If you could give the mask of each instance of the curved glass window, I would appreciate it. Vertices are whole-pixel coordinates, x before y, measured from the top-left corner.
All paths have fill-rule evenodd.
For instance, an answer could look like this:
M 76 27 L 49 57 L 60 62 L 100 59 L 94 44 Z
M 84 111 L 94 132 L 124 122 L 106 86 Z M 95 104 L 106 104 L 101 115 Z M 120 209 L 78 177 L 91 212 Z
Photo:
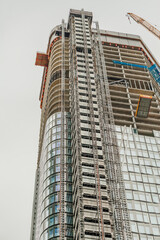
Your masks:
M 51 215 L 53 212 L 53 207 L 49 207 L 48 210 L 48 215 Z
M 56 177 L 56 181 L 60 181 L 60 174 L 57 174 Z
M 59 133 L 56 134 L 56 139 L 60 139 L 61 138 L 61 134 Z
M 51 204 L 58 201 L 58 195 L 56 194 L 49 196 L 49 203 Z
M 71 156 L 68 156 L 67 159 L 67 163 L 71 163 L 72 161 L 72 160 Z
M 50 177 L 50 184 L 55 182 L 55 176 L 51 176 L 53 177 Z
M 54 199 L 55 199 L 54 195 L 49 198 L 49 203 L 51 203 L 49 204 L 54 203 Z
M 56 184 L 55 186 L 55 190 L 58 191 L 60 191 L 60 184 Z
M 72 213 L 72 205 L 71 204 L 67 204 L 66 207 L 66 212 L 71 213 Z
M 53 193 L 53 186 L 50 186 L 49 189 L 49 194 Z
M 53 237 L 54 231 L 53 229 L 49 229 L 48 234 L 48 238 L 49 238 Z
M 72 194 L 71 193 L 67 193 L 67 200 L 68 202 L 72 202 Z
M 73 224 L 73 217 L 71 215 L 67 215 L 67 220 L 66 218 L 67 224 Z
M 59 125 L 56 129 L 57 132 L 60 132 L 61 131 L 61 127 Z
M 56 148 L 56 142 L 53 142 L 52 145 L 52 149 Z
M 61 119 L 57 119 L 56 123 L 57 125 L 61 124 Z
M 51 216 L 48 220 L 48 225 L 51 226 L 55 224 L 56 224 L 60 223 L 58 221 L 58 215 L 57 214 L 53 216 Z
M 49 226 L 52 226 L 54 223 L 54 217 L 50 217 L 49 220 Z
M 60 147 L 61 143 L 62 142 L 58 141 L 57 140 L 56 145 L 57 148 Z
M 60 166 L 58 164 L 55 169 L 55 172 L 60 172 Z
M 56 204 L 55 207 L 55 213 L 59 212 L 59 204 Z
M 54 168 L 52 166 L 49 170 L 49 175 L 53 174 L 54 172 Z
M 54 217 L 55 222 L 54 220 L 54 224 L 58 224 L 60 222 L 58 221 L 59 219 L 57 215 Z
M 60 163 L 60 157 L 58 155 L 56 158 L 56 164 Z
M 57 113 L 57 117 L 56 115 L 57 118 L 61 118 L 61 113 Z
M 52 130 L 52 134 L 55 134 L 56 132 L 56 127 L 53 127 Z
M 73 229 L 71 228 L 67 228 L 66 235 L 69 236 L 73 236 Z
M 56 149 L 56 155 L 60 155 L 60 149 Z
M 43 162 L 41 172 L 44 173 L 44 181 L 42 182 L 43 186 L 43 200 L 42 218 L 44 235 L 44 239 L 48 239 L 51 240 L 55 239 L 59 239 L 59 227 L 60 221 L 59 217 L 60 205 L 60 197 L 59 192 L 61 187 L 60 180 L 60 171 L 62 170 L 60 166 L 61 160 L 61 117 L 61 113 L 56 113 L 48 118 L 45 133 L 46 138 L 45 147 L 46 154 L 43 155 Z M 72 198 L 72 169 L 71 146 L 71 135 L 70 114 L 66 113 L 65 112 L 64 131 L 64 140 L 65 142 L 64 147 L 64 151 L 65 157 L 64 155 L 65 169 L 65 182 L 64 190 L 65 200 L 65 225 L 66 223 L 65 230 L 67 239 L 72 239 L 73 234 L 72 229 L 73 221 Z
M 59 236 L 59 227 L 56 227 L 55 230 L 55 236 Z

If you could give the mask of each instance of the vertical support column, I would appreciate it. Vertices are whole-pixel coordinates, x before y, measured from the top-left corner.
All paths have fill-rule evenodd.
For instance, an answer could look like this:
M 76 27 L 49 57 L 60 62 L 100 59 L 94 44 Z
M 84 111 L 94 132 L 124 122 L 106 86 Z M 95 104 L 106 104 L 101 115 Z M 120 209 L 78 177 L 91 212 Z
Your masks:
M 89 64 L 88 49 L 87 44 L 86 27 L 84 10 L 82 9 L 81 13 L 82 15 L 82 21 L 83 35 L 84 49 L 85 59 L 86 73 L 86 77 L 88 89 L 88 93 L 89 109 L 90 113 L 91 131 L 91 135 L 93 150 L 94 165 L 95 173 L 95 182 L 96 188 L 97 208 L 98 223 L 99 229 L 99 238 L 100 240 L 104 240 L 105 239 L 104 226 L 103 216 L 102 203 L 101 195 L 100 176 L 99 172 L 98 155 L 97 141 L 96 134 L 95 121 L 94 116 L 94 112 L 92 94 L 91 84 L 90 71 Z
M 62 20 L 62 37 L 61 39 L 62 53 L 61 62 L 62 60 L 61 67 L 61 144 L 60 167 L 60 240 L 64 240 L 65 238 L 65 197 L 64 199 L 65 191 L 65 186 L 64 188 L 65 182 L 65 172 L 66 168 L 65 161 L 65 155 L 64 151 L 65 143 L 64 144 L 65 138 L 65 39 L 64 24 L 64 20 Z
M 72 15 L 70 18 L 70 77 L 71 99 L 71 121 L 73 130 L 72 134 L 74 134 L 75 143 L 72 146 L 74 153 L 73 159 L 74 169 L 76 176 L 74 176 L 75 182 L 75 187 L 77 187 L 77 192 L 75 197 L 74 195 L 74 199 L 75 201 L 76 199 L 78 208 L 74 209 L 77 215 L 76 220 L 77 220 L 76 224 L 78 225 L 77 231 L 78 231 L 77 237 L 75 239 L 83 240 L 85 238 L 84 229 L 84 222 L 83 211 L 84 213 L 83 204 L 83 189 L 82 174 L 82 170 L 81 149 L 81 139 L 80 118 L 79 101 L 78 84 L 77 67 L 76 46 L 76 40 L 75 31 L 74 18 Z
M 39 166 L 36 171 L 35 181 L 34 192 L 33 204 L 32 215 L 31 227 L 30 240 L 35 240 L 36 236 L 36 222 L 38 221 L 36 221 L 38 206 L 37 201 L 38 201 L 37 197 L 38 195 L 39 179 L 39 170 L 40 172 Z
M 129 91 L 128 86 L 128 81 L 126 79 L 124 68 L 124 67 L 125 66 L 121 65 L 122 70 L 124 79 L 125 79 L 126 90 L 128 99 L 130 106 L 131 113 L 132 117 L 133 124 L 135 129 L 137 129 L 135 118 L 133 109 L 131 100 Z M 122 63 L 122 59 L 120 49 L 118 45 L 118 51 L 120 60 Z
M 99 94 L 98 99 L 100 99 L 102 112 L 100 113 L 101 117 L 101 122 L 100 120 L 102 134 L 103 138 L 104 155 L 105 157 L 106 171 L 108 178 L 107 182 L 112 210 L 114 215 L 115 231 L 116 239 L 122 240 L 126 239 L 127 240 L 131 240 L 132 236 L 130 226 L 126 200 L 125 195 L 125 191 L 122 172 L 120 159 L 115 130 L 114 118 L 113 113 L 111 100 L 108 80 L 107 76 L 106 67 L 103 50 L 100 33 L 99 26 L 96 22 L 96 28 L 97 32 L 95 36 L 96 48 L 96 59 L 97 59 L 96 63 L 98 67 L 97 80 L 97 85 L 99 89 Z
M 135 122 L 135 117 L 132 104 L 130 96 L 130 93 L 128 87 L 128 83 L 129 82 L 125 81 L 127 94 L 128 100 L 130 105 L 131 115 L 132 113 L 132 118 L 134 129 L 137 129 L 136 120 Z

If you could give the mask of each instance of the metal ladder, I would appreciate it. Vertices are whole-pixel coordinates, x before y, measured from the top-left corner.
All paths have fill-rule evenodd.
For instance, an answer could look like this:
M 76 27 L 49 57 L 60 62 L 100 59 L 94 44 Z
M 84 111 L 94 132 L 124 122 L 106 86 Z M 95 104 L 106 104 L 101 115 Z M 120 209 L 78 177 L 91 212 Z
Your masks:
M 98 155 L 97 140 L 96 135 L 96 131 L 94 115 L 94 111 L 92 95 L 91 82 L 90 74 L 89 61 L 88 51 L 87 42 L 86 30 L 85 15 L 83 10 L 83 8 L 81 12 L 82 18 L 83 38 L 84 45 L 85 65 L 86 73 L 86 77 L 88 89 L 89 109 L 90 118 L 91 128 L 91 135 L 93 150 L 94 165 L 95 173 L 95 183 L 96 187 L 97 207 L 98 218 L 99 234 L 99 239 L 102 240 L 100 239 L 104 240 L 105 238 L 104 230 L 103 213 L 102 205 L 101 192 L 100 179 L 99 172 Z
M 125 189 L 124 185 L 120 159 L 115 130 L 114 118 L 113 113 L 110 94 L 105 62 L 104 56 L 99 27 L 99 25 L 96 21 L 96 33 L 94 33 L 95 49 L 95 61 L 97 74 L 96 75 L 98 98 L 100 113 L 100 121 L 104 153 L 105 157 L 105 165 L 107 177 L 107 183 L 109 198 L 109 202 L 110 202 L 113 215 L 112 218 L 114 225 L 115 238 L 118 240 L 131 240 L 132 236 L 130 226 L 126 200 L 125 193 Z

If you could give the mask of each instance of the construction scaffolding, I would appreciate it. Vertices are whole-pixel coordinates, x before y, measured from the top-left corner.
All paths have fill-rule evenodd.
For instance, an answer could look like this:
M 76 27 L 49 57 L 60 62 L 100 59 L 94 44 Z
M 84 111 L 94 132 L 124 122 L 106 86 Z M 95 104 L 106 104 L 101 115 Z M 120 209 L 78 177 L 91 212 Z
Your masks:
M 99 231 L 99 238 L 100 240 L 104 240 L 105 239 L 104 226 L 103 216 L 102 201 L 101 195 L 100 176 L 99 172 L 98 155 L 97 141 L 96 132 L 95 121 L 94 114 L 93 99 L 92 95 L 91 82 L 90 74 L 89 59 L 88 53 L 89 47 L 87 47 L 86 25 L 85 20 L 85 16 L 83 8 L 82 10 L 82 22 L 83 36 L 84 50 L 85 60 L 86 74 L 86 78 L 88 90 L 88 94 L 89 108 L 90 114 L 91 130 L 90 132 L 92 141 L 93 151 L 94 166 L 95 172 L 95 185 L 97 204 L 97 212 Z
M 120 159 L 118 146 L 117 141 L 112 107 L 109 86 L 106 69 L 105 61 L 98 22 L 96 22 L 96 31 L 94 34 L 94 42 L 93 51 L 95 51 L 95 66 L 96 78 L 97 92 L 98 102 L 100 113 L 100 122 L 102 137 L 103 151 L 105 158 L 105 167 L 107 178 L 107 185 L 109 197 L 109 201 L 111 206 L 112 212 L 112 219 L 114 224 L 115 238 L 118 240 L 131 240 L 132 236 L 130 226 L 126 200 L 125 193 L 125 189 L 124 185 Z
M 70 19 L 70 82 L 71 102 L 70 100 L 71 106 L 71 118 L 72 122 L 71 122 L 73 129 L 74 127 L 74 131 L 75 137 L 74 135 L 75 140 L 76 138 L 74 147 L 75 151 L 75 155 L 73 159 L 72 160 L 73 164 L 75 164 L 75 169 L 72 170 L 76 171 L 76 176 L 77 180 L 75 181 L 75 185 L 77 185 L 73 187 L 77 187 L 77 199 L 76 199 L 78 207 L 78 215 L 79 217 L 77 218 L 79 231 L 79 239 L 82 240 L 85 238 L 84 229 L 84 223 L 83 210 L 84 212 L 83 205 L 83 190 L 82 173 L 82 169 L 81 148 L 81 141 L 80 120 L 80 113 L 79 104 L 78 83 L 77 67 L 76 46 L 75 27 L 74 20 L 74 16 L 71 16 Z M 72 144 L 74 144 L 73 141 Z
M 61 143 L 60 150 L 61 148 L 60 157 L 60 240 L 64 240 L 65 238 L 65 186 L 64 188 L 65 182 L 65 174 L 66 170 L 65 159 L 65 154 L 64 150 L 65 146 L 65 106 L 65 35 L 64 24 L 64 20 L 62 20 L 62 29 L 61 48 L 62 46 L 61 59 L 62 63 L 61 66 Z

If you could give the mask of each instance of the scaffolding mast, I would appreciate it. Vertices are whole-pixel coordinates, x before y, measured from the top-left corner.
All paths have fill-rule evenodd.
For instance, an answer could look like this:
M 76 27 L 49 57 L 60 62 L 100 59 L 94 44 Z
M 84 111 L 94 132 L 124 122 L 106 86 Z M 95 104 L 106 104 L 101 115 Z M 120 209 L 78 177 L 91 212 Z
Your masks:
M 106 67 L 101 38 L 98 21 L 96 23 L 96 32 L 94 33 L 95 55 L 95 67 L 98 102 L 100 113 L 100 122 L 102 137 L 103 151 L 105 158 L 105 166 L 107 178 L 107 184 L 109 197 L 109 201 L 111 206 L 112 212 L 112 221 L 114 222 L 115 236 L 117 240 L 131 240 L 132 238 L 126 200 L 125 194 L 125 190 L 122 172 L 121 168 L 121 164 L 116 136 L 114 119 L 109 88 L 109 84 L 107 76 Z
M 86 77 L 88 89 L 88 95 L 89 107 L 89 111 L 91 126 L 91 135 L 93 150 L 94 167 L 95 171 L 95 184 L 96 188 L 97 208 L 98 221 L 99 231 L 99 238 L 100 240 L 104 240 L 105 239 L 104 228 L 103 216 L 102 203 L 101 193 L 100 180 L 99 170 L 98 157 L 98 151 L 97 144 L 96 131 L 94 115 L 94 111 L 92 94 L 91 83 L 90 73 L 89 64 L 89 60 L 87 42 L 86 27 L 85 20 L 85 16 L 83 8 L 81 12 L 82 16 L 82 23 L 83 33 L 84 51 L 85 59 Z
M 72 126 L 74 126 L 75 136 L 76 142 L 75 147 L 74 145 L 76 155 L 75 158 L 77 159 L 73 159 L 73 163 L 75 160 L 77 175 L 76 173 L 77 178 L 77 182 L 78 210 L 77 209 L 79 218 L 78 217 L 79 238 L 80 240 L 84 240 L 85 236 L 84 231 L 84 219 L 83 198 L 83 189 L 82 174 L 82 170 L 81 149 L 81 139 L 80 120 L 79 99 L 78 90 L 78 86 L 77 65 L 76 48 L 75 27 L 75 21 L 73 16 L 71 16 L 70 21 L 70 78 L 71 104 L 71 114 Z
M 61 55 L 62 53 L 61 62 L 61 145 L 60 150 L 61 148 L 60 159 L 60 240 L 64 240 L 65 238 L 65 198 L 64 194 L 65 190 L 64 183 L 65 185 L 65 168 L 66 170 L 65 163 L 65 155 L 64 151 L 65 143 L 64 145 L 65 138 L 64 140 L 65 134 L 65 32 L 64 28 L 65 24 L 63 19 L 62 22 L 62 33 L 61 44 L 62 50 Z

